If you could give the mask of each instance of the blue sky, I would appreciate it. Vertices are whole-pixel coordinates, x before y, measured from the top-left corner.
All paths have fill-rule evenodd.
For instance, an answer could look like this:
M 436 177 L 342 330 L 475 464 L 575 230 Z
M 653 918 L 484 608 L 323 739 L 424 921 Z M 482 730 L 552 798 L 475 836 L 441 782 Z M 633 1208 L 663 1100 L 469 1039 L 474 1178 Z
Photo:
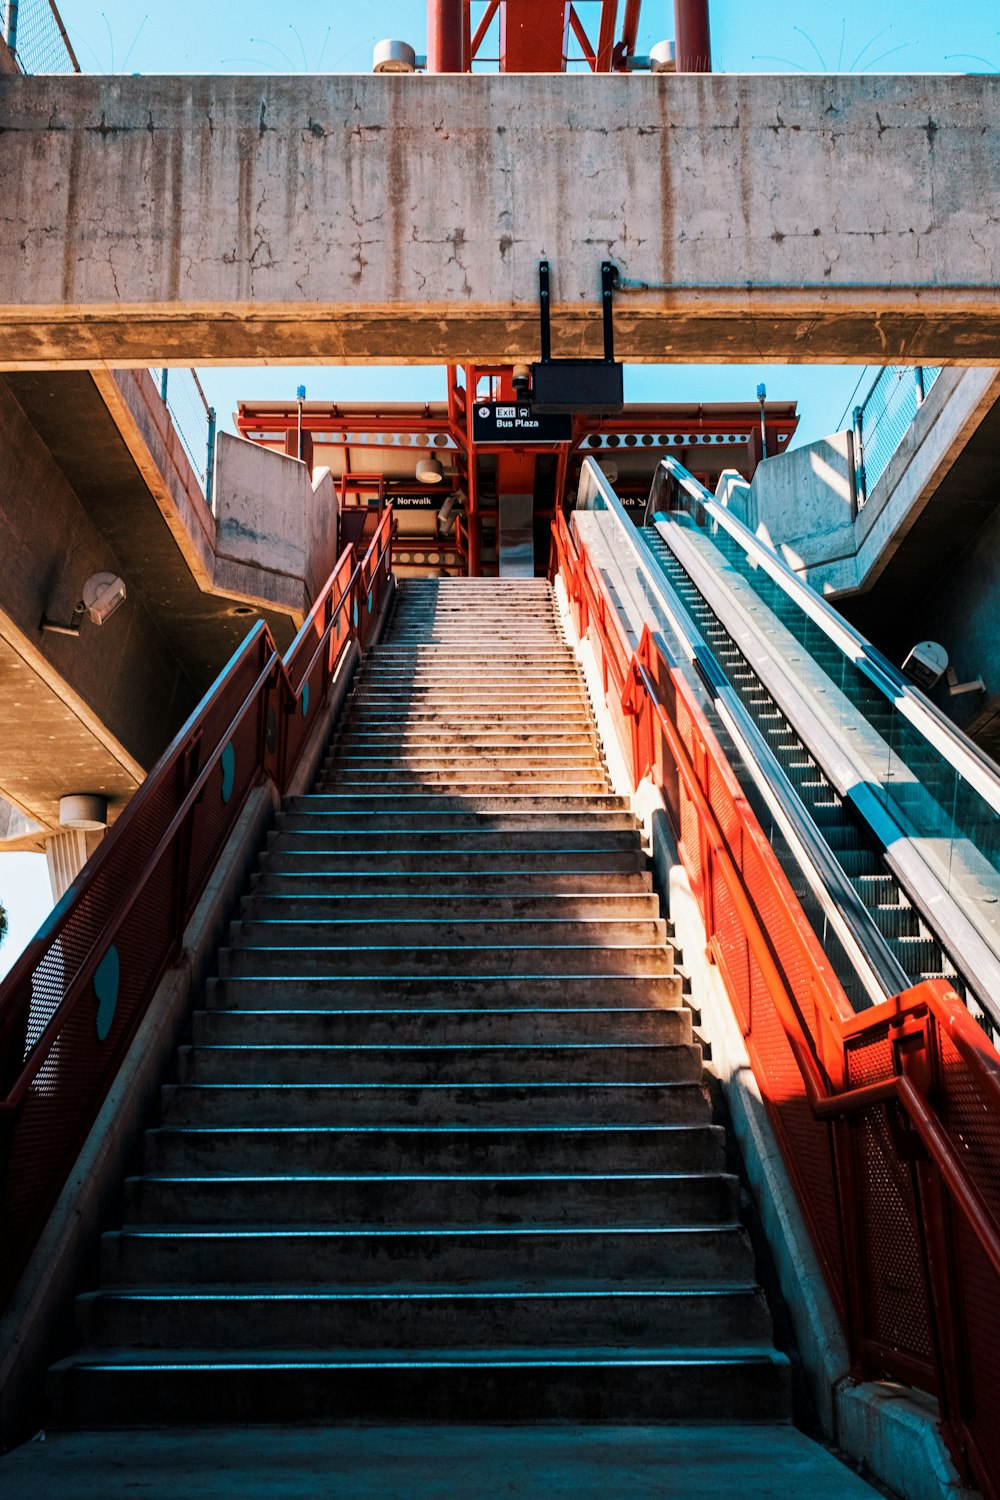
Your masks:
M 85 72 L 198 73 L 255 73 L 369 70 L 373 42 L 389 35 L 409 40 L 418 52 L 425 48 L 424 0 L 302 0 L 277 8 L 268 0 L 243 0 L 238 4 L 183 0 L 153 6 L 149 0 L 59 0 L 61 12 Z M 713 57 L 718 70 L 733 72 L 861 71 L 922 72 L 1000 71 L 1000 7 L 995 0 L 880 0 L 841 0 L 833 5 L 797 0 L 712 0 Z M 773 399 L 798 400 L 802 417 L 798 441 L 808 441 L 836 429 L 861 379 L 863 386 L 875 374 L 853 367 L 729 366 L 634 367 L 627 372 L 626 394 L 632 400 L 750 400 L 762 379 Z M 289 398 L 303 382 L 314 399 L 434 399 L 444 393 L 442 375 L 424 366 L 397 370 L 353 368 L 300 369 L 284 368 L 200 372 L 208 394 L 225 426 L 239 397 Z M 50 905 L 44 861 L 40 856 L 0 855 L 0 898 L 10 907 L 11 933 L 0 952 L 0 976 L 8 968 Z M 638 50 L 673 34 L 673 0 L 644 0 Z M 582 14 L 593 13 L 590 0 L 579 0 Z

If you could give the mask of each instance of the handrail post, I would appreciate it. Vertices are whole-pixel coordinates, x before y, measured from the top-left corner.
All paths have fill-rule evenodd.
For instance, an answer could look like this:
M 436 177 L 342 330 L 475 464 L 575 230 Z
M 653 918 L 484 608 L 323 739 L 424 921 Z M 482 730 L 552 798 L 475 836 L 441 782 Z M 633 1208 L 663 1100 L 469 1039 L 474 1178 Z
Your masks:
M 863 406 L 856 406 L 853 411 L 853 425 L 855 468 L 855 486 L 858 508 L 862 507 L 867 501 L 866 475 L 864 457 L 863 418 Z
M 217 415 L 214 406 L 208 408 L 207 447 L 205 489 L 205 496 L 207 505 L 211 510 L 213 503 L 215 456 L 216 427 Z

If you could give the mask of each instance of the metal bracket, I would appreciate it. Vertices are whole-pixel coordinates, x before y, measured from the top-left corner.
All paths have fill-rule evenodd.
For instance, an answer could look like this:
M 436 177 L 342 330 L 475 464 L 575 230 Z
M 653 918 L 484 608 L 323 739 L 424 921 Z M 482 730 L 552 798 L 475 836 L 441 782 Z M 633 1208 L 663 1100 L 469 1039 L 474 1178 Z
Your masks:
M 540 260 L 539 265 L 539 303 L 541 360 L 533 366 L 533 403 L 538 411 L 596 413 L 621 410 L 624 402 L 622 368 L 614 359 L 613 291 L 619 280 L 619 270 L 610 260 L 601 263 L 602 316 L 604 353 L 602 359 L 573 359 L 553 360 L 551 353 L 551 289 L 549 260 Z

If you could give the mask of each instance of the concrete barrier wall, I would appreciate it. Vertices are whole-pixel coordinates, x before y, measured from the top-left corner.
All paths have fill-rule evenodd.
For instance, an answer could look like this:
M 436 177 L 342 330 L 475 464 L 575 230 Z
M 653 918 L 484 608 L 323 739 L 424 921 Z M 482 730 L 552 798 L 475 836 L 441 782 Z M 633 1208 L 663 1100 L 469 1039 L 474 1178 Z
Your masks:
M 538 355 L 538 259 L 553 263 L 554 354 L 601 353 L 600 262 L 607 256 L 619 266 L 617 349 L 630 361 L 751 360 L 996 363 L 1000 288 L 1000 76 L 614 76 L 41 77 L 0 79 L 0 266 L 0 364 L 212 362 L 513 360 Z
M 317 470 L 313 480 L 305 463 L 225 432 L 216 439 L 215 497 L 217 563 L 215 584 L 223 587 L 232 561 L 261 573 L 261 597 L 299 611 L 312 603 L 335 564 L 337 552 L 337 495 L 328 469 Z M 232 579 L 252 588 L 252 578 Z

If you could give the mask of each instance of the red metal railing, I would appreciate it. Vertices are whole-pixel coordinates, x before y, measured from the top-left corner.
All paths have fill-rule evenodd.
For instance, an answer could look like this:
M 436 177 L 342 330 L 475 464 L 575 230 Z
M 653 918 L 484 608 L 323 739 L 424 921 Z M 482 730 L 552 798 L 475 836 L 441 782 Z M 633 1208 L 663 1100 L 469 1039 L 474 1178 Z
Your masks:
M 287 786 L 339 662 L 352 638 L 365 646 L 382 603 L 391 568 L 392 511 L 386 510 L 367 554 L 359 564 L 345 551 L 283 660 L 264 622 L 257 623 L 195 713 L 151 771 L 94 855 L 0 986 L 0 1165 L 4 1230 L 0 1250 L 0 1288 L 6 1296 L 29 1255 L 115 1077 L 161 977 L 177 959 L 184 930 L 252 789 L 269 774 L 282 791 Z
M 954 992 L 942 981 L 927 982 L 855 1015 L 686 680 L 648 628 L 633 653 L 586 545 L 578 546 L 561 512 L 554 523 L 554 564 L 563 576 L 578 635 L 589 637 L 602 673 L 606 700 L 636 786 L 647 775 L 662 790 L 704 924 L 805 1220 L 848 1340 L 856 1375 L 900 1379 L 938 1396 L 944 1434 L 963 1477 L 974 1480 L 990 1500 L 1000 1497 L 1000 1219 L 1000 1057 Z

